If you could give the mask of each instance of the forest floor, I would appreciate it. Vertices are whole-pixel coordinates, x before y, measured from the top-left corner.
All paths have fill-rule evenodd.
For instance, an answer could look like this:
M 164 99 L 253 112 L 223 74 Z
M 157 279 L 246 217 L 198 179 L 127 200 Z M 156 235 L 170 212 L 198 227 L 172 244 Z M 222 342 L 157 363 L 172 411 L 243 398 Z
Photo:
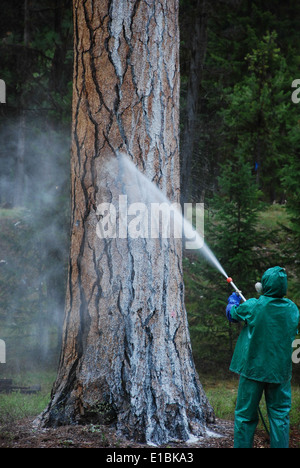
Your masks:
M 47 429 L 34 427 L 33 418 L 27 418 L 10 425 L 2 426 L 0 433 L 0 448 L 95 448 L 132 449 L 150 448 L 147 445 L 133 442 L 120 438 L 113 428 L 106 426 L 69 426 Z M 215 424 L 209 426 L 208 436 L 202 438 L 196 442 L 190 443 L 185 443 L 178 441 L 178 443 L 171 443 L 166 446 L 162 446 L 159 448 L 177 448 L 181 449 L 186 448 L 233 448 L 233 421 L 217 420 Z M 255 436 L 254 448 L 269 448 L 269 439 L 264 431 L 258 430 Z M 295 430 L 291 430 L 290 448 L 300 448 L 300 432 Z

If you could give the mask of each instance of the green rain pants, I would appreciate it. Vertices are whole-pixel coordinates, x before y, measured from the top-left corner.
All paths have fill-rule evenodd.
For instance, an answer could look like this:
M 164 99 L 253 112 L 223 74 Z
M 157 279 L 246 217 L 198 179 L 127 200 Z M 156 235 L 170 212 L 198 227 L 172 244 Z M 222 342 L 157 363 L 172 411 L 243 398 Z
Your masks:
M 270 427 L 270 436 L 271 448 L 289 448 L 289 415 L 291 408 L 291 385 L 290 381 L 283 384 L 273 384 L 250 380 L 241 376 L 239 386 L 238 396 L 235 415 L 234 448 L 252 448 L 256 428 L 259 420 L 258 411 L 259 404 L 264 392 L 265 396 Z

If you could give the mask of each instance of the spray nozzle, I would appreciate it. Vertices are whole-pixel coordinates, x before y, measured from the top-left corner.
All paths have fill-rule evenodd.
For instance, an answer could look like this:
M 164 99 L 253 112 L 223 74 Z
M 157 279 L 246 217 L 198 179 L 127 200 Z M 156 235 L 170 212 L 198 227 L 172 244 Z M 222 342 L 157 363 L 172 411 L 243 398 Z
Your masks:
M 245 303 L 246 301 L 246 300 L 242 293 L 237 287 L 234 283 L 232 278 L 230 277 L 227 278 L 227 283 L 231 285 L 236 292 L 241 298 Z

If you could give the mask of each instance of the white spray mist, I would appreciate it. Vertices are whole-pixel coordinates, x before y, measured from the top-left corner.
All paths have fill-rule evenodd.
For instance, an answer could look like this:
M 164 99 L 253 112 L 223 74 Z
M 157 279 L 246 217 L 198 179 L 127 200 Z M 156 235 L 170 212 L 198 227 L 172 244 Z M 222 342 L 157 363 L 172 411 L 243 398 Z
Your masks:
M 137 201 L 147 204 L 154 203 L 166 203 L 171 207 L 171 203 L 168 198 L 164 195 L 160 189 L 143 174 L 138 169 L 125 153 L 118 153 L 118 166 L 119 176 L 122 182 L 124 193 L 128 196 L 130 203 Z M 179 210 L 173 210 L 174 214 L 174 218 L 175 230 L 183 228 L 183 232 L 188 239 L 195 239 L 194 242 L 200 254 L 215 268 L 226 278 L 228 278 L 228 276 L 218 260 L 204 241 L 203 236 L 195 230 L 191 223 L 187 221 Z

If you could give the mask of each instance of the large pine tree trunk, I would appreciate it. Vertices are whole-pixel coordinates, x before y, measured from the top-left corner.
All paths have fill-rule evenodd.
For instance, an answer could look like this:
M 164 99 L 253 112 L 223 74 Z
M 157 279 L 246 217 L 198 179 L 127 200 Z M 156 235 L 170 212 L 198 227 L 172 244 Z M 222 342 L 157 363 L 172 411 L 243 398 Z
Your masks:
M 203 433 L 206 421 L 213 418 L 213 413 L 200 384 L 194 367 L 184 301 L 180 239 L 99 239 L 95 233 L 98 219 L 96 208 L 100 203 L 117 201 L 119 193 L 115 170 L 107 162 L 115 160 L 118 150 L 125 151 L 137 166 L 173 201 L 179 202 L 179 156 L 178 152 L 179 70 L 178 0 L 145 1 L 135 0 L 74 0 L 75 42 L 74 111 L 73 117 L 71 246 L 66 311 L 60 365 L 50 404 L 43 416 L 44 425 L 56 425 L 77 422 L 102 421 L 101 416 L 116 420 L 117 427 L 126 436 L 141 441 L 161 443 Z

